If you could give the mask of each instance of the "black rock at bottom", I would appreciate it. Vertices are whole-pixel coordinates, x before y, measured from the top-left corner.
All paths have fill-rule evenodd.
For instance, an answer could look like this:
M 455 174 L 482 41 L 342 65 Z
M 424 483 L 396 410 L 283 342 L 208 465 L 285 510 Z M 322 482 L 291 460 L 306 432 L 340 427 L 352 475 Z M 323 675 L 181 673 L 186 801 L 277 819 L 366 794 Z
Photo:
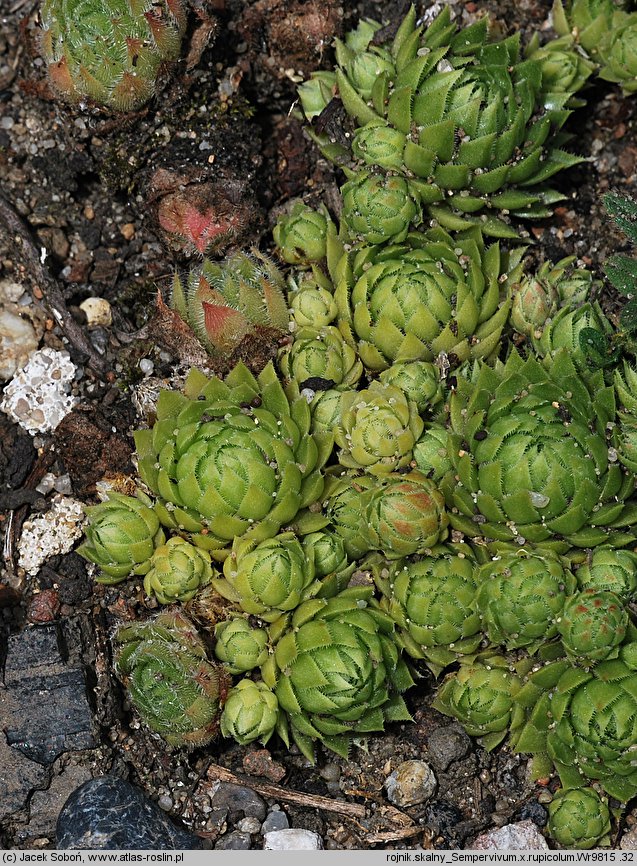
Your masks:
M 158 849 L 189 850 L 200 849 L 202 845 L 201 839 L 177 826 L 151 801 L 140 791 L 126 781 L 112 776 L 105 776 L 88 781 L 72 793 L 61 810 L 56 826 L 57 849 L 112 850 L 151 850 Z

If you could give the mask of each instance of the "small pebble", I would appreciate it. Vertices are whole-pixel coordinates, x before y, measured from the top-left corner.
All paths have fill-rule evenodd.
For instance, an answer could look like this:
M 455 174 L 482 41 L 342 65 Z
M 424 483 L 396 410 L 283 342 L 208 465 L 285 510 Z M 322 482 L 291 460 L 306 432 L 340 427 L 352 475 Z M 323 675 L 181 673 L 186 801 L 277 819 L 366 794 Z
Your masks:
M 435 729 L 428 737 L 428 756 L 437 770 L 444 771 L 455 761 L 460 760 L 468 755 L 472 746 L 471 740 L 461 727 L 452 724 Z
M 637 850 L 637 828 L 634 827 L 627 830 L 622 836 L 619 844 L 620 850 Z
M 158 800 L 158 805 L 162 810 L 166 811 L 170 811 L 173 807 L 173 800 L 169 795 L 165 794 L 160 796 Z
M 110 303 L 106 299 L 99 297 L 89 297 L 79 305 L 81 310 L 85 313 L 87 320 L 87 325 L 89 329 L 97 327 L 110 327 L 112 323 L 112 312 Z
M 434 795 L 437 785 L 435 776 L 429 765 L 423 761 L 413 760 L 401 763 L 385 780 L 384 785 L 389 801 L 400 808 L 425 802 Z
M 251 837 L 249 833 L 238 831 L 234 831 L 227 834 L 218 840 L 214 846 L 216 850 L 249 850 L 251 846 Z
M 237 822 L 236 828 L 243 832 L 253 834 L 260 833 L 262 829 L 260 821 L 253 817 L 246 817 Z
M 154 362 L 150 359 L 146 358 L 142 358 L 139 362 L 140 369 L 146 376 L 150 376 L 153 372 L 154 368 Z
M 316 833 L 308 830 L 300 829 L 282 829 L 269 832 L 264 836 L 264 844 L 263 848 L 266 850 L 318 850 L 323 849 L 323 842 L 320 836 Z
M 289 822 L 286 814 L 282 811 L 271 811 L 268 815 L 263 823 L 261 830 L 264 835 L 272 831 L 288 829 L 289 827 Z
M 515 850 L 519 851 L 530 850 L 549 850 L 545 839 L 536 826 L 532 821 L 527 820 L 518 823 L 506 825 L 496 830 L 492 830 L 477 837 L 471 846 L 473 850 Z

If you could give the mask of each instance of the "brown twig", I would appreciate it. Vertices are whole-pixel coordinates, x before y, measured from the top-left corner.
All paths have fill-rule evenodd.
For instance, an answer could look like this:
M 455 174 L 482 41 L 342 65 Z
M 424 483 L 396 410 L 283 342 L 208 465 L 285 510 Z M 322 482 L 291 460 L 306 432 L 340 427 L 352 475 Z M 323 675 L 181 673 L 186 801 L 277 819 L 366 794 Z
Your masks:
M 247 776 L 238 775 L 219 765 L 211 764 L 208 769 L 207 774 L 209 779 L 231 783 L 250 788 L 259 794 L 296 803 L 299 805 L 331 812 L 335 812 L 344 816 L 355 818 L 364 818 L 367 814 L 364 806 L 349 803 L 339 800 L 334 800 L 324 796 L 301 793 L 269 783 L 258 782 Z
M 61 289 L 55 280 L 43 266 L 37 249 L 27 227 L 6 199 L 0 195 L 0 221 L 11 235 L 22 255 L 24 264 L 29 271 L 32 278 L 42 291 L 46 306 L 66 337 L 75 348 L 87 357 L 88 366 L 101 376 L 105 374 L 108 368 L 107 362 L 91 344 L 83 330 L 68 311 Z
M 427 832 L 427 828 L 422 826 L 413 826 L 390 831 L 369 835 L 366 838 L 366 842 L 370 844 L 378 844 L 392 841 L 396 841 L 412 837 Z

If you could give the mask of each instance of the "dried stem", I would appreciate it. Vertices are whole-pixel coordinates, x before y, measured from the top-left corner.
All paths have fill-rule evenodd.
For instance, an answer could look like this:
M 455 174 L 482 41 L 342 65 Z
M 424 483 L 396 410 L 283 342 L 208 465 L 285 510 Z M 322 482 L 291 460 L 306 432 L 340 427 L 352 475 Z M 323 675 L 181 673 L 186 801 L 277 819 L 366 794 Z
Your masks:
M 269 783 L 258 782 L 247 776 L 234 774 L 229 770 L 216 764 L 212 764 L 208 767 L 207 774 L 208 779 L 227 782 L 248 787 L 261 795 L 293 802 L 299 805 L 331 812 L 354 818 L 365 818 L 366 810 L 364 806 L 331 799 L 320 795 L 312 795 L 294 791 Z
M 74 348 L 86 356 L 88 366 L 98 375 L 103 376 L 108 368 L 106 359 L 99 354 L 89 341 L 84 331 L 69 313 L 60 287 L 41 262 L 39 253 L 27 227 L 6 199 L 0 195 L 0 221 L 11 236 L 22 256 L 23 265 L 43 293 L 45 303 L 54 319 Z

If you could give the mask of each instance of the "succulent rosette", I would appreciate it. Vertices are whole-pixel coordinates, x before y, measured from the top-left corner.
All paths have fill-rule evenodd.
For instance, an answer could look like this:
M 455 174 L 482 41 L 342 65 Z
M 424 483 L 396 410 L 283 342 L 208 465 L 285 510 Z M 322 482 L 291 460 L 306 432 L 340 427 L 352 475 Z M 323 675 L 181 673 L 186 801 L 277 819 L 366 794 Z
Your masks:
M 171 746 L 193 748 L 207 744 L 218 734 L 221 709 L 230 679 L 221 667 L 208 661 L 204 644 L 192 623 L 182 613 L 171 609 L 163 612 L 153 620 L 120 626 L 113 639 L 116 651 L 115 670 L 126 686 L 133 705 L 145 723 Z
M 417 469 L 435 482 L 439 482 L 451 470 L 453 465 L 448 453 L 449 439 L 449 431 L 440 424 L 429 424 L 413 448 L 413 458 Z
M 434 364 L 426 361 L 394 362 L 390 367 L 382 371 L 379 377 L 381 382 L 396 386 L 402 390 L 411 401 L 415 403 L 421 415 L 443 400 L 439 369 Z
M 356 566 L 354 562 L 350 563 L 347 555 L 345 542 L 341 536 L 331 529 L 326 528 L 304 536 L 302 542 L 307 556 L 313 560 L 315 577 L 320 580 L 321 585 L 316 597 L 329 597 L 345 589 Z
M 285 378 L 294 380 L 302 386 L 307 380 L 321 379 L 331 383 L 333 388 L 342 389 L 355 387 L 363 372 L 363 366 L 352 346 L 345 342 L 339 330 L 331 325 L 319 329 L 312 327 L 304 327 L 295 332 L 293 343 L 282 348 L 279 354 L 279 366 Z
M 637 516 L 633 507 L 624 504 L 634 487 L 634 475 L 624 473 L 613 455 L 616 438 L 614 389 L 605 385 L 602 372 L 580 374 L 566 350 L 560 350 L 544 365 L 532 357 L 525 361 L 514 350 L 505 363 L 492 368 L 480 364 L 467 378 L 458 375 L 458 386 L 449 399 L 451 431 L 449 454 L 454 466 L 442 481 L 452 524 L 471 537 L 481 534 L 502 541 L 544 543 L 565 552 L 569 546 L 586 547 L 608 542 L 611 529 L 632 524 Z M 612 540 L 616 546 L 623 542 L 616 532 Z
M 314 743 L 318 741 L 342 756 L 347 756 L 351 734 L 383 730 L 386 721 L 410 720 L 410 716 L 400 694 L 414 683 L 401 656 L 394 635 L 394 625 L 390 617 L 378 609 L 372 600 L 373 587 L 358 587 L 345 590 L 329 600 L 315 599 L 302 604 L 292 615 L 289 629 L 278 639 L 274 654 L 261 670 L 264 682 L 273 689 L 286 716 L 293 739 L 308 760 L 314 762 Z
M 433 229 L 422 234 L 410 235 L 405 244 L 356 249 L 341 256 L 332 273 L 339 314 L 339 325 L 347 341 L 356 347 L 365 367 L 375 371 L 385 370 L 393 363 L 420 360 L 433 362 L 442 351 L 463 360 L 480 357 L 488 358 L 498 347 L 501 334 L 509 312 L 508 279 L 514 280 L 518 273 L 517 256 L 503 257 L 496 243 L 486 249 L 481 232 L 474 230 L 452 237 L 443 229 Z
M 243 745 L 259 740 L 265 745 L 275 731 L 279 716 L 278 700 L 273 691 L 263 682 L 244 679 L 229 691 L 220 720 L 220 731 L 224 737 L 232 738 L 240 744 Z
M 617 8 L 613 0 L 568 0 L 564 3 L 560 0 L 554 0 L 552 10 L 553 27 L 559 36 L 572 39 L 594 60 L 598 60 L 597 56 L 601 41 L 612 25 L 612 20 Z
M 323 500 L 324 510 L 331 530 L 343 541 L 345 551 L 350 560 L 356 560 L 372 549 L 372 544 L 367 530 L 366 517 L 367 504 L 371 495 L 378 485 L 377 479 L 370 475 L 361 476 L 344 474 L 338 477 L 330 476 L 326 481 Z
M 187 21 L 186 6 L 181 0 L 143 0 L 136 2 L 128 0 L 44 0 L 40 10 L 42 25 L 40 51 L 47 65 L 48 77 L 54 89 L 65 101 L 76 104 L 89 100 L 115 111 L 126 112 L 141 108 L 154 94 L 158 75 L 163 64 L 178 59 Z
M 566 600 L 558 626 L 564 648 L 568 656 L 575 662 L 581 659 L 595 661 L 617 657 L 620 645 L 626 636 L 629 623 L 629 615 L 620 598 L 613 592 L 589 588 L 576 593 Z
M 97 505 L 84 508 L 89 522 L 85 530 L 86 541 L 77 548 L 77 553 L 99 566 L 102 572 L 96 581 L 107 584 L 117 584 L 132 575 L 144 575 L 151 567 L 151 559 L 157 547 L 164 543 L 165 537 L 157 515 L 153 509 L 151 500 L 140 492 L 134 497 L 111 491 L 108 495 L 108 499 Z
M 284 261 L 290 264 L 308 264 L 321 261 L 326 256 L 326 240 L 329 217 L 325 210 L 315 210 L 301 202 L 296 201 L 288 214 L 280 217 L 273 231 L 274 240 L 277 246 L 278 253 Z
M 341 424 L 334 434 L 336 442 L 340 449 L 338 457 L 340 464 L 349 468 L 363 469 L 373 475 L 384 475 L 407 465 L 411 462 L 413 448 L 423 429 L 424 425 L 416 407 L 398 387 L 373 381 L 368 388 L 357 392 L 349 391 L 344 392 L 341 404 Z
M 458 720 L 469 734 L 477 737 L 484 748 L 491 749 L 500 743 L 507 735 L 513 711 L 515 696 L 520 686 L 520 678 L 510 670 L 506 659 L 501 657 L 493 657 L 481 662 L 477 661 L 471 664 L 461 664 L 459 670 L 448 675 L 439 690 L 433 704 L 435 709 Z
M 400 243 L 405 240 L 411 227 L 419 224 L 421 220 L 421 212 L 418 195 L 405 179 L 401 177 L 362 173 L 349 180 L 342 188 L 343 207 L 341 218 L 353 240 L 361 240 L 368 244 Z
M 541 91 L 545 108 L 563 104 L 563 94 L 570 95 L 579 92 L 585 85 L 588 79 L 597 67 L 577 46 L 571 34 L 552 40 L 540 47 L 539 40 L 534 37 L 526 51 L 526 57 L 540 64 L 542 85 Z M 583 105 L 584 101 L 571 98 L 570 106 Z
M 591 554 L 587 561 L 577 569 L 576 576 L 578 587 L 583 590 L 588 589 L 593 589 L 597 591 L 609 591 L 626 600 L 632 599 L 637 591 L 637 554 L 632 551 L 607 548 L 597 548 Z
M 493 644 L 503 644 L 508 650 L 526 646 L 532 652 L 545 642 L 557 637 L 567 597 L 575 591 L 575 579 L 572 573 L 564 567 L 558 556 L 550 551 L 522 549 L 503 553 L 480 567 L 477 575 L 478 591 L 476 597 L 476 609 L 481 616 L 483 629 Z
M 208 377 L 196 370 L 190 371 L 183 394 L 167 390 L 160 394 L 157 406 L 157 420 L 152 429 L 137 431 L 135 437 L 139 458 L 139 474 L 159 498 L 155 508 L 164 526 L 188 532 L 196 545 L 214 552 L 214 557 L 224 559 L 231 541 L 248 533 L 253 538 L 261 539 L 275 536 L 282 525 L 292 521 L 300 509 L 319 499 L 323 488 L 321 468 L 331 449 L 331 441 L 322 452 L 310 430 L 310 407 L 291 385 L 286 396 L 271 363 L 256 378 L 240 363 L 224 380 Z
M 433 482 L 420 472 L 414 470 L 406 474 L 385 476 L 380 484 L 369 495 L 365 512 L 367 536 L 373 549 L 382 551 L 388 559 L 396 559 L 418 553 L 424 553 L 446 537 L 448 521 L 445 509 L 444 497 Z
M 582 160 L 561 149 L 567 137 L 560 131 L 570 112 L 566 109 L 573 92 L 582 85 L 583 73 L 575 76 L 562 94 L 553 93 L 551 100 L 544 100 L 541 59 L 522 59 L 519 34 L 497 42 L 490 40 L 486 18 L 464 29 L 452 23 L 448 6 L 425 29 L 416 25 L 416 11 L 412 7 L 391 42 L 380 41 L 373 28 L 337 44 L 337 67 L 333 76 L 322 72 L 300 89 L 301 104 L 313 117 L 337 94 L 356 127 L 354 137 L 335 141 L 327 133 L 310 131 L 326 157 L 342 165 L 352 184 L 367 183 L 356 178 L 358 173 L 368 179 L 370 171 L 378 171 L 395 181 L 406 179 L 408 188 L 441 226 L 458 231 L 478 222 L 489 235 L 514 237 L 515 233 L 505 217 L 509 214 L 524 217 L 546 216 L 560 195 L 545 185 L 554 174 Z M 388 241 L 385 233 L 380 240 L 367 239 L 372 243 Z
M 637 14 L 620 11 L 616 11 L 613 16 L 610 27 L 604 35 L 599 45 L 599 58 L 601 66 L 597 75 L 602 79 L 619 84 L 622 88 L 624 94 L 629 95 L 637 91 Z
M 538 355 L 543 356 L 550 354 L 561 348 L 566 348 L 579 363 L 586 363 L 581 353 L 580 343 L 580 336 L 585 329 L 593 329 L 601 334 L 610 335 L 614 330 L 596 301 L 573 308 L 569 305 L 563 307 L 546 323 L 539 338 L 533 340 L 534 347 Z
M 213 356 L 229 356 L 248 335 L 260 334 L 262 338 L 274 335 L 281 336 L 288 333 L 289 315 L 285 294 L 285 285 L 283 275 L 272 261 L 254 249 L 251 253 L 238 252 L 221 262 L 214 262 L 208 259 L 190 270 L 184 282 L 177 273 L 172 284 L 171 308 L 188 324 L 203 347 Z
M 147 595 L 154 595 L 161 604 L 170 604 L 179 601 L 186 602 L 193 598 L 199 590 L 210 582 L 213 573 L 209 553 L 196 547 L 181 537 L 175 536 L 156 549 L 151 560 L 151 566 L 144 578 L 144 587 Z
M 294 284 L 294 289 L 289 296 L 290 306 L 292 317 L 297 328 L 313 327 L 319 329 L 331 324 L 337 317 L 338 311 L 331 286 L 323 285 L 310 277 Z
M 531 753 L 535 759 L 536 772 L 545 775 L 552 765 L 558 773 L 564 788 L 580 788 L 590 780 L 598 781 L 605 792 L 623 802 L 633 798 L 637 792 L 637 771 L 633 757 L 637 748 L 637 675 L 633 666 L 619 658 L 600 662 L 586 668 L 573 666 L 567 661 L 556 661 L 529 675 L 523 687 L 516 695 L 516 704 L 524 719 L 512 739 L 516 751 Z
M 397 623 L 400 643 L 412 658 L 425 659 L 435 674 L 464 654 L 475 652 L 483 638 L 480 632 L 480 618 L 475 609 L 476 583 L 476 563 L 471 556 L 441 547 L 416 562 L 394 564 L 388 569 L 374 569 L 374 578 L 383 596 L 381 605 Z
M 267 631 L 262 628 L 254 628 L 244 617 L 236 617 L 218 623 L 215 627 L 215 654 L 218 659 L 224 662 L 231 674 L 241 674 L 252 670 L 265 662 L 268 655 L 268 638 Z
M 610 844 L 610 814 L 606 801 L 591 787 L 562 789 L 556 792 L 548 806 L 549 817 L 548 828 L 550 836 L 563 846 L 568 848 L 587 849 Z
M 267 622 L 276 619 L 284 612 L 295 609 L 304 598 L 310 597 L 318 591 L 320 583 L 314 580 L 314 567 L 312 558 L 308 556 L 298 537 L 292 532 L 285 532 L 257 543 L 252 539 L 235 539 L 230 555 L 224 560 L 224 579 L 213 579 L 212 584 L 221 595 L 238 605 L 247 613 L 256 615 Z

